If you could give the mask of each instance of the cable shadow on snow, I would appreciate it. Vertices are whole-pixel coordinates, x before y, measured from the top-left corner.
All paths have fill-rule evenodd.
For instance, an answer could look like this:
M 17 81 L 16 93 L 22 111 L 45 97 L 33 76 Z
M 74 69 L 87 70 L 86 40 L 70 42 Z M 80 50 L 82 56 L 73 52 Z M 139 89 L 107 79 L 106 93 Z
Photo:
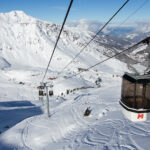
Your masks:
M 42 114 L 43 113 L 40 107 L 37 106 L 31 103 L 30 101 L 25 100 L 23 101 L 12 101 L 4 102 L 0 102 L 0 136 L 7 130 L 12 127 L 16 125 L 18 123 L 25 119 L 33 116 Z M 0 141 L 0 150 L 3 146 L 3 149 L 14 149 L 13 146 L 10 146 L 6 145 Z

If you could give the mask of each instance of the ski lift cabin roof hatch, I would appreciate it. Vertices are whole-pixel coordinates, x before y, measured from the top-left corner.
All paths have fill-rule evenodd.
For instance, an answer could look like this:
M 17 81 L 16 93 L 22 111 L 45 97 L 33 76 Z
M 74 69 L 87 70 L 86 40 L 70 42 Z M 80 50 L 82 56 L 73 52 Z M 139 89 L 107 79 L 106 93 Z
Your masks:
M 133 74 L 125 73 L 123 77 L 122 84 L 121 98 L 120 103 L 122 107 L 123 111 L 123 113 L 129 120 L 134 121 L 143 121 L 150 120 L 150 74 L 142 75 L 137 75 Z

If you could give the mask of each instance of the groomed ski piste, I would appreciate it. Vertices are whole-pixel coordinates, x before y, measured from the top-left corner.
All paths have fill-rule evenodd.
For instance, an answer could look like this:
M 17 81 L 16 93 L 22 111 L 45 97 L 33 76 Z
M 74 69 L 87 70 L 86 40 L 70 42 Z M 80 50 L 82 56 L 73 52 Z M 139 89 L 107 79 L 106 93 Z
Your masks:
M 55 25 L 49 24 L 44 22 L 40 22 L 20 12 L 13 12 L 6 14 L 0 14 L 2 22 L 0 30 L 1 32 L 0 38 L 3 43 L 0 43 L 1 49 L 0 56 L 0 150 L 149 150 L 150 144 L 150 121 L 134 123 L 124 117 L 119 102 L 121 94 L 121 76 L 126 72 L 132 72 L 128 68 L 126 64 L 114 58 L 92 69 L 72 78 L 66 80 L 66 78 L 79 72 L 78 68 L 85 68 L 109 57 L 102 54 L 109 49 L 102 46 L 92 43 L 82 55 L 66 69 L 63 73 L 59 74 L 59 72 L 73 57 L 91 37 L 91 32 L 77 31 L 72 28 L 66 30 L 68 34 L 63 34 L 53 59 L 52 66 L 48 71 L 46 81 L 52 81 L 48 78 L 57 78 L 53 81 L 54 89 L 54 96 L 50 97 L 50 118 L 47 117 L 46 104 L 46 98 L 42 101 L 39 100 L 37 88 L 41 82 L 50 53 L 53 47 L 56 36 L 57 30 L 49 30 L 53 27 L 57 29 Z M 84 116 L 84 112 L 88 107 L 91 111 L 90 116 Z M 100 84 L 96 86 L 95 82 L 99 77 L 101 80 Z M 74 35 L 78 35 L 78 39 L 74 41 L 72 40 Z M 74 91 L 66 95 L 67 89 Z M 138 65 L 138 71 L 144 68 L 140 65 Z M 35 21 L 33 24 L 29 23 Z M 78 90 L 72 90 L 78 88 Z M 48 32 L 49 34 L 44 34 Z
M 110 74 L 105 72 L 101 72 L 102 81 L 101 86 L 92 88 L 82 89 L 61 97 L 54 96 L 50 98 L 50 111 L 51 117 L 47 118 L 46 105 L 46 99 L 42 102 L 38 100 L 38 92 L 36 88 L 36 81 L 41 78 L 41 72 L 33 69 L 27 71 L 17 68 L 1 70 L 1 82 L 0 113 L 0 131 L 2 132 L 0 136 L 0 149 L 5 150 L 9 149 L 34 150 L 55 150 L 59 149 L 70 150 L 84 150 L 91 149 L 95 150 L 97 149 L 108 150 L 106 149 L 115 150 L 132 150 L 136 149 L 141 150 L 148 150 L 150 145 L 149 141 L 150 137 L 150 122 L 134 123 L 126 119 L 123 115 L 119 104 L 121 84 L 121 77 Z M 65 86 L 77 86 L 66 80 L 64 84 L 63 81 L 60 87 L 59 83 L 57 88 L 61 89 L 61 87 L 65 88 Z M 91 114 L 85 118 L 84 113 L 87 108 L 91 108 Z M 79 85 L 81 81 L 75 77 L 73 80 Z M 55 94 L 59 92 L 58 90 L 54 90 Z M 88 83 L 81 83 L 85 85 Z M 19 82 L 21 79 L 22 83 Z

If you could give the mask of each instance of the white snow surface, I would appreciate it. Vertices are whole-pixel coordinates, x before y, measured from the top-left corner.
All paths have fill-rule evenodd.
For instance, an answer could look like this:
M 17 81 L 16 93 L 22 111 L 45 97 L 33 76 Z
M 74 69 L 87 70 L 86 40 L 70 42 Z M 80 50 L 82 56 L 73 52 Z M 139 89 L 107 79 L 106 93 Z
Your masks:
M 126 64 L 114 58 L 108 61 L 103 64 L 70 79 L 65 79 L 78 72 L 78 68 L 86 68 L 106 58 L 103 54 L 94 50 L 97 48 L 105 50 L 105 47 L 99 46 L 94 43 L 68 68 L 63 73 L 58 74 L 60 69 L 62 69 L 90 38 L 92 33 L 90 32 L 82 32 L 70 27 L 66 28 L 63 33 L 47 76 L 46 81 L 54 83 L 54 96 L 50 97 L 50 111 L 51 117 L 47 118 L 46 105 L 46 96 L 43 101 L 38 101 L 38 92 L 37 87 L 40 83 L 44 74 L 45 69 L 56 38 L 58 34 L 58 26 L 51 23 L 44 22 L 28 16 L 21 12 L 17 11 L 0 15 L 1 24 L 0 25 L 0 50 L 1 48 L 0 59 L 0 150 L 82 150 L 149 150 L 150 144 L 150 122 L 135 123 L 131 122 L 124 117 L 121 111 L 121 107 L 119 103 L 121 92 L 121 77 L 123 73 L 129 71 Z M 84 113 L 87 108 L 90 108 L 91 112 L 89 116 L 85 117 Z M 95 82 L 99 78 L 103 79 L 98 87 Z M 79 88 L 66 95 L 66 90 L 71 90 Z M 55 78 L 52 80 L 49 78 Z

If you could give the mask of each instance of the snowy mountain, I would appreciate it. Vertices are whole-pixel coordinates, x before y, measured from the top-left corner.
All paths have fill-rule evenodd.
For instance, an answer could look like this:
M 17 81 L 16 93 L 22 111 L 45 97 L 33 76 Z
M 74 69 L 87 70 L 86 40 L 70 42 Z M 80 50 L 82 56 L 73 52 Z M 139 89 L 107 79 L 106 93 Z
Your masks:
M 42 67 L 46 65 L 48 61 L 49 57 L 47 57 L 51 52 L 60 29 L 60 26 L 55 24 L 42 21 L 29 16 L 20 11 L 15 11 L 8 13 L 1 13 L 0 16 L 1 21 L 0 28 L 1 35 L 0 36 L 0 44 L 1 56 L 5 59 L 12 65 L 18 65 L 38 67 Z M 81 29 L 83 28 L 69 27 L 67 26 L 63 32 L 56 53 L 53 60 L 54 64 L 57 64 L 54 68 L 60 69 L 62 64 L 67 64 L 77 52 L 79 52 L 88 41 L 94 36 L 94 32 Z M 81 56 L 85 55 L 85 53 L 90 57 L 94 57 L 93 62 L 95 62 L 95 57 L 98 61 L 100 57 L 104 55 L 109 56 L 115 53 L 124 48 L 125 44 L 126 45 L 130 43 L 125 40 L 120 40 L 116 38 L 110 37 L 103 35 L 99 35 L 85 50 Z M 85 61 L 82 61 L 82 58 L 79 57 L 81 63 L 86 67 Z
M 107 26 L 102 32 L 103 34 L 111 36 L 115 38 L 120 37 L 117 39 L 121 38 L 121 40 L 120 41 L 124 39 L 124 40 L 126 39 L 128 41 L 137 42 L 142 39 L 146 37 L 150 36 L 150 21 L 148 20 L 141 20 L 131 23 L 113 23 Z M 91 21 L 86 19 L 80 19 L 82 20 L 73 21 L 68 23 L 67 25 L 71 27 L 74 27 L 79 29 L 86 30 L 94 32 L 97 32 L 104 24 L 104 22 L 95 21 Z
M 136 58 L 131 55 L 137 53 L 145 48 L 137 49 L 119 57 L 111 59 L 100 65 L 95 67 L 87 72 L 86 68 L 115 54 L 133 43 L 112 36 L 108 36 L 104 34 L 100 34 L 67 69 L 60 73 L 60 71 L 84 46 L 94 35 L 94 31 L 87 26 L 83 31 L 83 26 L 71 25 L 67 25 L 63 31 L 47 75 L 45 81 L 53 84 L 54 96 L 50 97 L 50 111 L 51 117 L 47 118 L 46 103 L 46 96 L 43 101 L 39 101 L 37 86 L 39 85 L 43 77 L 44 73 L 46 67 L 60 29 L 60 25 L 58 25 L 40 20 L 27 15 L 21 11 L 13 11 L 9 13 L 0 13 L 0 90 L 0 149 L 18 149 L 25 150 L 30 149 L 37 150 L 48 149 L 56 150 L 58 149 L 71 150 L 112 149 L 110 150 L 123 149 L 141 149 L 148 150 L 149 146 L 149 122 L 138 124 L 133 123 L 124 118 L 121 112 L 121 107 L 118 102 L 121 94 L 121 77 L 124 73 L 133 71 Z M 84 73 L 69 79 L 67 78 L 83 70 L 86 70 Z M 90 115 L 86 117 L 83 115 L 88 107 L 91 111 Z M 138 64 L 138 68 L 142 69 L 142 65 Z
M 133 41 L 136 41 L 137 42 L 146 37 L 150 36 L 150 21 L 145 21 L 147 20 L 143 21 L 139 21 L 135 22 L 135 26 L 133 31 L 129 33 L 126 33 L 125 37 L 126 35 L 126 39 L 127 38 Z
M 105 30 L 100 34 L 107 39 L 108 43 L 108 45 L 104 45 L 105 47 L 109 47 L 112 48 L 112 46 L 119 50 L 121 50 L 125 49 L 138 42 L 145 38 L 150 36 L 150 21 L 144 21 L 140 20 L 142 21 L 137 21 L 133 23 L 129 24 L 111 24 L 105 28 Z M 133 69 L 136 63 L 139 62 L 143 64 L 143 65 L 147 65 L 147 53 L 146 49 L 147 45 L 146 44 L 144 45 L 140 45 L 123 54 L 116 58 L 126 63 Z M 68 26 L 74 27 L 79 30 L 81 29 L 93 32 L 97 32 L 104 24 L 103 22 L 95 21 L 90 21 L 85 19 L 81 19 L 83 20 L 75 21 L 68 23 Z M 114 54 L 118 52 L 114 51 L 112 53 Z M 115 44 L 118 43 L 120 43 L 119 44 Z
M 0 13 L 0 18 L 1 22 L 0 27 L 1 36 L 0 34 L 0 43 L 1 57 L 2 57 L 13 66 L 14 65 L 19 65 L 37 67 L 45 67 L 48 61 L 50 55 L 54 45 L 56 39 L 60 29 L 60 26 L 55 24 L 50 23 L 41 21 L 27 15 L 20 11 L 16 11 L 8 13 Z M 56 69 L 62 68 L 61 64 L 65 64 L 70 61 L 75 54 L 80 51 L 80 50 L 95 34 L 86 30 L 78 30 L 72 27 L 66 27 L 61 37 L 56 53 L 54 57 L 52 67 L 54 64 Z M 85 54 L 89 57 L 94 58 L 92 63 L 89 62 L 89 64 L 92 64 L 100 59 L 98 58 L 104 55 L 108 55 L 110 52 L 115 53 L 117 49 L 122 48 L 122 45 L 116 40 L 102 35 L 95 39 L 89 46 L 81 56 L 82 58 Z M 78 59 L 83 67 L 87 67 L 86 62 L 81 58 Z M 110 49 L 111 46 L 111 51 Z M 57 61 L 57 66 L 56 64 Z

